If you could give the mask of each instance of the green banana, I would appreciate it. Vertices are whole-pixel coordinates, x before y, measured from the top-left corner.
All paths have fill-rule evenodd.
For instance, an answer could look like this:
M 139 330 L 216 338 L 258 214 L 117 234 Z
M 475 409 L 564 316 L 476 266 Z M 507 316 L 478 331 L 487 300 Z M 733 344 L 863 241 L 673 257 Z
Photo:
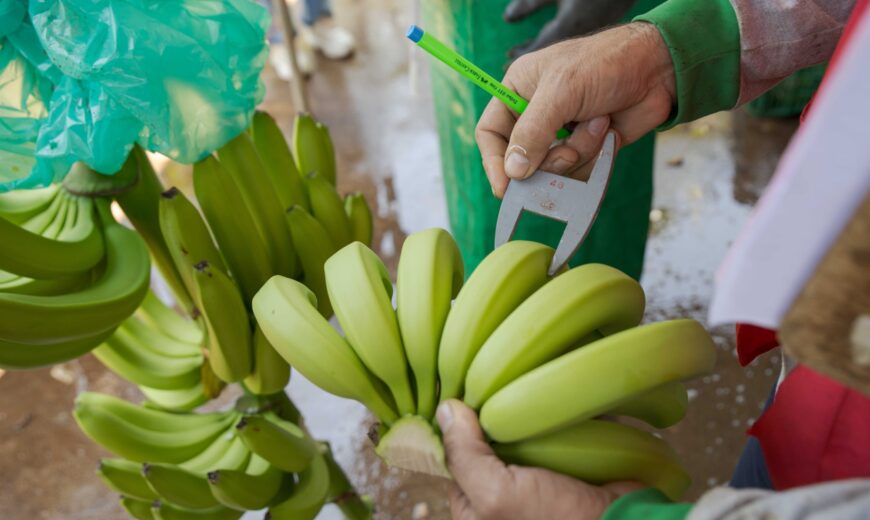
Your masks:
M 251 452 L 236 432 L 233 425 L 228 430 L 224 431 L 215 441 L 197 456 L 180 464 L 180 467 L 194 473 L 205 475 L 209 472 L 217 470 L 240 470 L 245 468 L 248 464 L 251 456 Z
M 585 264 L 556 277 L 521 303 L 488 338 L 472 361 L 466 377 L 464 401 L 471 407 L 477 409 L 498 390 L 521 375 L 573 348 L 582 337 L 598 330 L 605 335 L 638 325 L 643 315 L 645 301 L 643 290 L 636 281 L 619 271 L 603 264 Z
M 253 348 L 254 358 L 252 371 L 243 381 L 245 387 L 252 393 L 256 395 L 268 395 L 280 392 L 287 386 L 290 376 L 290 366 L 271 345 L 260 328 L 256 327 L 253 339 Z
M 120 505 L 130 516 L 138 520 L 153 520 L 154 518 L 151 510 L 152 502 L 124 496 L 120 497 Z
M 72 222 L 75 222 L 76 203 L 72 201 L 70 197 L 65 193 L 61 193 L 58 197 L 61 201 L 57 212 L 49 223 L 41 233 L 43 238 L 56 242 L 61 231 L 65 226 L 68 219 Z
M 397 319 L 391 303 L 392 285 L 389 274 L 381 260 L 368 248 L 357 241 L 336 252 L 325 264 L 327 288 L 332 306 L 350 344 L 368 369 L 389 386 L 401 415 L 415 413 L 416 408 L 412 389 L 409 381 L 408 370 Z
M 467 371 L 479 349 L 505 318 L 531 294 L 546 283 L 548 279 L 547 273 L 554 250 L 542 244 L 526 241 L 510 241 L 496 249 L 485 258 L 470 276 L 458 295 L 444 325 L 439 348 L 438 367 L 441 400 L 462 397 Z
M 293 155 L 296 161 L 298 171 L 304 176 L 312 172 L 318 172 L 332 184 L 336 185 L 336 170 L 334 149 L 328 130 L 325 126 L 317 122 L 309 114 L 299 114 L 294 121 L 293 142 Z
M 337 250 L 335 245 L 322 224 L 300 206 L 293 206 L 288 211 L 286 217 L 288 225 L 302 265 L 304 283 L 312 290 L 317 297 L 317 307 L 324 317 L 330 317 L 333 313 L 326 286 L 324 264 Z
M 197 292 L 199 296 L 201 309 L 205 317 L 208 333 L 208 360 L 216 375 L 226 383 L 240 381 L 250 373 L 252 361 L 251 331 L 246 308 L 239 290 L 230 278 L 219 270 L 213 269 L 206 261 L 196 265 L 195 278 Z
M 204 509 L 216 507 L 219 503 L 212 494 L 207 480 L 204 475 L 194 473 L 174 465 L 154 463 L 146 463 L 141 466 L 141 473 L 150 487 L 161 500 L 183 508 L 198 509 Z
M 712 371 L 716 357 L 715 345 L 703 326 L 693 320 L 673 320 L 633 328 L 604 338 L 553 360 L 521 376 L 505 386 L 486 401 L 480 412 L 480 424 L 489 437 L 498 442 L 511 442 L 550 432 L 606 412 L 633 397 L 670 382 L 691 378 Z
M 167 357 L 151 349 L 124 328 L 120 328 L 104 343 L 93 350 L 93 354 L 107 367 L 128 381 L 160 390 L 171 390 L 193 386 L 200 380 L 200 367 L 204 357 L 200 354 L 184 357 Z
M 102 274 L 92 285 L 78 292 L 57 296 L 36 296 L 0 293 L 0 339 L 21 342 L 46 343 L 77 339 L 114 327 L 133 313 L 144 298 L 148 288 L 150 269 L 148 253 L 144 243 L 136 233 L 114 222 L 108 209 L 108 203 L 100 203 L 106 246 L 106 265 Z
M 136 462 L 152 462 L 179 463 L 190 459 L 208 447 L 237 417 L 236 412 L 204 414 L 177 414 L 140 407 L 110 396 L 86 392 L 79 395 L 75 402 L 74 416 L 81 430 L 94 441 L 117 455 Z
M 164 333 L 159 327 L 140 318 L 141 314 L 138 310 L 135 314 L 123 322 L 119 330 L 123 330 L 144 346 L 164 357 L 177 358 L 187 358 L 201 355 L 200 345 L 204 336 L 200 331 L 200 343 L 193 343 L 177 340 Z M 194 321 L 188 324 L 195 326 Z
M 688 395 L 684 384 L 678 380 L 660 386 L 622 403 L 607 411 L 607 415 L 625 416 L 637 418 L 656 428 L 667 428 L 676 424 L 685 416 L 688 405 Z
M 298 482 L 293 490 L 292 494 L 284 501 L 269 508 L 269 519 L 274 520 L 313 520 L 329 498 L 330 484 L 329 468 L 323 455 L 318 453 L 312 460 L 310 466 L 300 473 Z
M 162 302 L 153 292 L 149 291 L 135 315 L 153 328 L 178 341 L 195 345 L 201 345 L 204 339 L 204 330 L 200 323 L 185 318 Z
M 673 501 L 678 501 L 690 484 L 691 480 L 675 454 L 667 444 L 653 435 L 628 426 L 607 421 L 590 420 L 550 434 L 509 444 L 494 444 L 494 449 L 499 458 L 509 463 L 545 468 L 569 475 L 592 484 L 600 484 L 617 481 L 639 481 L 660 490 Z
M 414 375 L 417 398 L 417 414 L 432 419 L 438 400 L 437 390 L 438 348 L 442 331 L 454 297 L 458 294 L 464 280 L 464 271 L 462 258 L 458 248 L 451 235 L 443 229 L 435 228 L 412 234 L 407 237 L 402 248 L 398 269 L 397 284 L 397 315 L 405 354 Z
M 190 293 L 196 301 L 195 284 L 193 280 L 193 267 L 197 262 L 206 261 L 216 269 L 227 273 L 226 267 L 219 252 L 199 211 L 175 186 L 161 194 L 159 205 L 159 217 L 161 230 L 176 268 Z
M 124 459 L 101 459 L 98 468 L 97 472 L 103 482 L 112 490 L 126 496 L 145 501 L 150 501 L 158 498 L 154 491 L 149 487 L 141 472 L 141 465 Z
M 267 282 L 253 300 L 253 312 L 262 331 L 271 344 L 286 361 L 314 384 L 335 395 L 360 401 L 384 422 L 388 424 L 396 420 L 397 415 L 388 392 L 368 371 L 352 349 L 317 310 L 314 294 L 300 282 L 275 275 Z
M 217 159 L 211 155 L 193 165 L 193 177 L 195 193 L 207 222 L 223 255 L 232 277 L 237 282 L 247 302 L 272 274 L 272 261 L 265 243 L 259 232 L 252 216 L 234 183 Z
M 278 495 L 285 483 L 285 479 L 290 477 L 258 455 L 252 455 L 246 471 L 232 470 L 220 470 L 208 473 L 208 482 L 212 495 L 224 506 L 239 510 L 258 510 L 269 506 Z
M 43 211 L 35 215 L 21 224 L 20 228 L 24 231 L 41 236 L 56 217 L 65 203 L 66 199 L 59 193 Z
M 289 232 L 283 219 L 283 214 L 286 207 L 282 207 L 263 164 L 249 135 L 243 132 L 216 151 L 218 158 L 228 176 L 238 189 L 245 206 L 233 209 L 238 213 L 246 208 L 251 214 L 272 262 L 272 274 L 280 274 L 290 276 L 297 274 L 297 258 Z
M 300 205 L 308 211 L 310 207 L 303 181 L 284 136 L 274 119 L 268 114 L 258 110 L 254 115 L 251 128 L 253 140 L 255 146 L 281 205 L 285 209 L 295 205 Z
M 0 244 L 15 244 L 15 247 L 0 247 L 0 269 L 31 278 L 53 278 L 73 275 L 93 268 L 104 256 L 103 237 L 93 218 L 83 215 L 75 220 L 76 224 L 65 233 L 62 241 L 41 235 L 51 225 L 60 210 L 69 198 L 65 196 L 57 196 L 46 210 L 30 220 L 46 216 L 46 221 L 44 227 L 41 222 L 33 226 L 34 231 L 29 231 L 26 223 L 22 227 L 0 216 Z M 59 228 L 52 232 L 57 234 Z
M 365 198 L 362 193 L 357 192 L 347 195 L 344 200 L 345 213 L 347 214 L 351 230 L 351 237 L 353 241 L 358 241 L 370 247 L 371 247 L 373 239 L 373 232 L 374 226 L 372 213 Z
M 36 296 L 55 296 L 65 294 L 82 290 L 92 283 L 94 275 L 94 270 L 89 271 L 84 271 L 78 274 L 65 277 L 46 279 L 35 279 L 13 275 L 0 282 L 0 292 L 14 294 L 20 294 Z M 3 272 L 3 275 L 10 274 Z
M 196 385 L 186 388 L 167 390 L 155 389 L 140 385 L 139 388 L 146 398 L 145 405 L 171 411 L 189 411 L 203 404 L 209 400 L 201 381 L 199 381 Z
M 352 234 L 349 220 L 344 208 L 344 203 L 332 184 L 322 175 L 317 172 L 312 172 L 306 176 L 306 185 L 311 207 L 312 214 L 324 227 L 335 245 L 339 248 L 343 247 L 352 241 Z
M 92 335 L 76 339 L 59 341 L 51 343 L 33 344 L 0 340 L 0 368 L 16 369 L 17 370 L 35 368 L 56 364 L 76 358 L 92 350 L 95 345 L 99 345 L 114 333 L 115 329 L 111 328 Z
M 0 216 L 15 224 L 20 224 L 45 210 L 51 203 L 59 192 L 59 185 L 52 185 L 43 188 L 24 190 L 16 190 L 4 193 L 0 193 Z
M 166 503 L 157 500 L 152 506 L 151 512 L 156 520 L 237 520 L 242 516 L 242 512 L 227 508 L 223 506 L 217 506 L 212 508 L 195 510 L 182 508 Z
M 261 457 L 277 468 L 289 472 L 298 472 L 307 468 L 317 450 L 315 442 L 309 437 L 295 424 L 281 420 L 276 417 L 269 418 L 261 416 L 245 416 L 239 422 L 236 427 L 238 434 L 248 448 L 255 454 Z

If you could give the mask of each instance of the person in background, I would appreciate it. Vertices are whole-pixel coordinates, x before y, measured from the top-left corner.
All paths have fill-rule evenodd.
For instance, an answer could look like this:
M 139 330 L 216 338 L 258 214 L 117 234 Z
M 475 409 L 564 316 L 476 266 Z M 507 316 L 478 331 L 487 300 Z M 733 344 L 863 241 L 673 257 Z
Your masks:
M 540 168 L 562 174 L 594 158 L 600 143 L 581 135 L 553 147 L 549 137 L 566 124 L 606 117 L 626 145 L 655 128 L 666 128 L 742 104 L 757 97 L 794 71 L 831 59 L 836 81 L 862 68 L 856 57 L 870 53 L 870 0 L 823 0 L 773 3 L 760 0 L 670 0 L 630 23 L 583 38 L 561 42 L 518 59 L 507 72 L 504 82 L 531 102 L 521 118 L 495 100 L 488 105 L 478 124 L 476 138 L 493 192 L 502 197 L 509 179 L 524 179 Z M 448 466 L 456 482 L 450 494 L 453 519 L 611 519 L 866 518 L 870 515 L 870 397 L 806 366 L 784 363 L 782 375 L 760 419 L 750 429 L 751 438 L 729 487 L 711 489 L 695 503 L 671 503 L 659 491 L 628 481 L 595 486 L 546 470 L 505 465 L 494 455 L 472 410 L 457 400 L 445 401 L 436 414 L 443 433 Z M 775 331 L 738 324 L 737 347 L 742 364 L 778 345 Z M 870 115 L 870 98 L 854 94 L 854 113 Z M 825 132 L 863 131 L 833 124 Z M 837 175 L 837 171 L 818 171 L 819 176 Z M 853 162 L 867 157 L 854 152 Z M 813 122 L 812 106 L 807 117 Z

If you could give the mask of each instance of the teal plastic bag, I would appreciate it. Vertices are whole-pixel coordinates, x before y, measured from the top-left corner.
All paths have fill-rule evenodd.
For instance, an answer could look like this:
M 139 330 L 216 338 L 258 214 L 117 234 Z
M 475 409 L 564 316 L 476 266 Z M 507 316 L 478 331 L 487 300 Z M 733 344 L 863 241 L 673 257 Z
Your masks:
M 200 159 L 248 127 L 255 106 L 261 101 L 265 90 L 259 76 L 268 54 L 265 37 L 270 21 L 267 10 L 252 0 L 40 0 L 0 0 L 0 191 L 41 186 L 61 180 L 74 162 L 81 160 L 103 174 L 118 172 L 134 142 L 186 164 Z

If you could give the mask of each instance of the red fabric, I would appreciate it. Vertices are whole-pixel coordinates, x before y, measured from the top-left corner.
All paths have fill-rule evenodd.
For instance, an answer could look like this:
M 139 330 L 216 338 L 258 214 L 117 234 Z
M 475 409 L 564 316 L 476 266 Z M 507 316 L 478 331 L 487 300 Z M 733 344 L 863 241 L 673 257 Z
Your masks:
M 748 432 L 759 439 L 774 487 L 779 490 L 833 480 L 862 477 L 870 477 L 870 398 L 851 389 L 804 366 L 797 366 L 780 386 L 771 406 Z
M 768 329 L 746 324 L 737 324 L 736 329 L 736 339 L 738 360 L 741 365 L 745 366 L 752 362 L 756 357 L 769 351 L 778 346 L 779 344 L 775 331 Z

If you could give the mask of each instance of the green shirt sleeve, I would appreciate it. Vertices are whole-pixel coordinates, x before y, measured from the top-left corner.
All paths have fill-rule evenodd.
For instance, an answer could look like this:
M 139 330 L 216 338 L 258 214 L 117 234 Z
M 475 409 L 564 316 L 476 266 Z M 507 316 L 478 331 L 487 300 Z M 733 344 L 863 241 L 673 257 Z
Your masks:
M 669 0 L 648 12 L 634 18 L 634 21 L 642 21 L 654 24 L 660 32 L 669 49 L 674 65 L 676 81 L 677 101 L 676 107 L 669 118 L 660 129 L 668 128 L 678 124 L 694 120 L 712 113 L 733 108 L 738 100 L 740 81 L 740 40 L 739 27 L 735 11 L 728 0 Z
M 651 487 L 624 495 L 611 504 L 602 517 L 602 520 L 681 520 L 685 519 L 693 505 L 688 503 L 673 503 L 663 494 L 658 490 Z

